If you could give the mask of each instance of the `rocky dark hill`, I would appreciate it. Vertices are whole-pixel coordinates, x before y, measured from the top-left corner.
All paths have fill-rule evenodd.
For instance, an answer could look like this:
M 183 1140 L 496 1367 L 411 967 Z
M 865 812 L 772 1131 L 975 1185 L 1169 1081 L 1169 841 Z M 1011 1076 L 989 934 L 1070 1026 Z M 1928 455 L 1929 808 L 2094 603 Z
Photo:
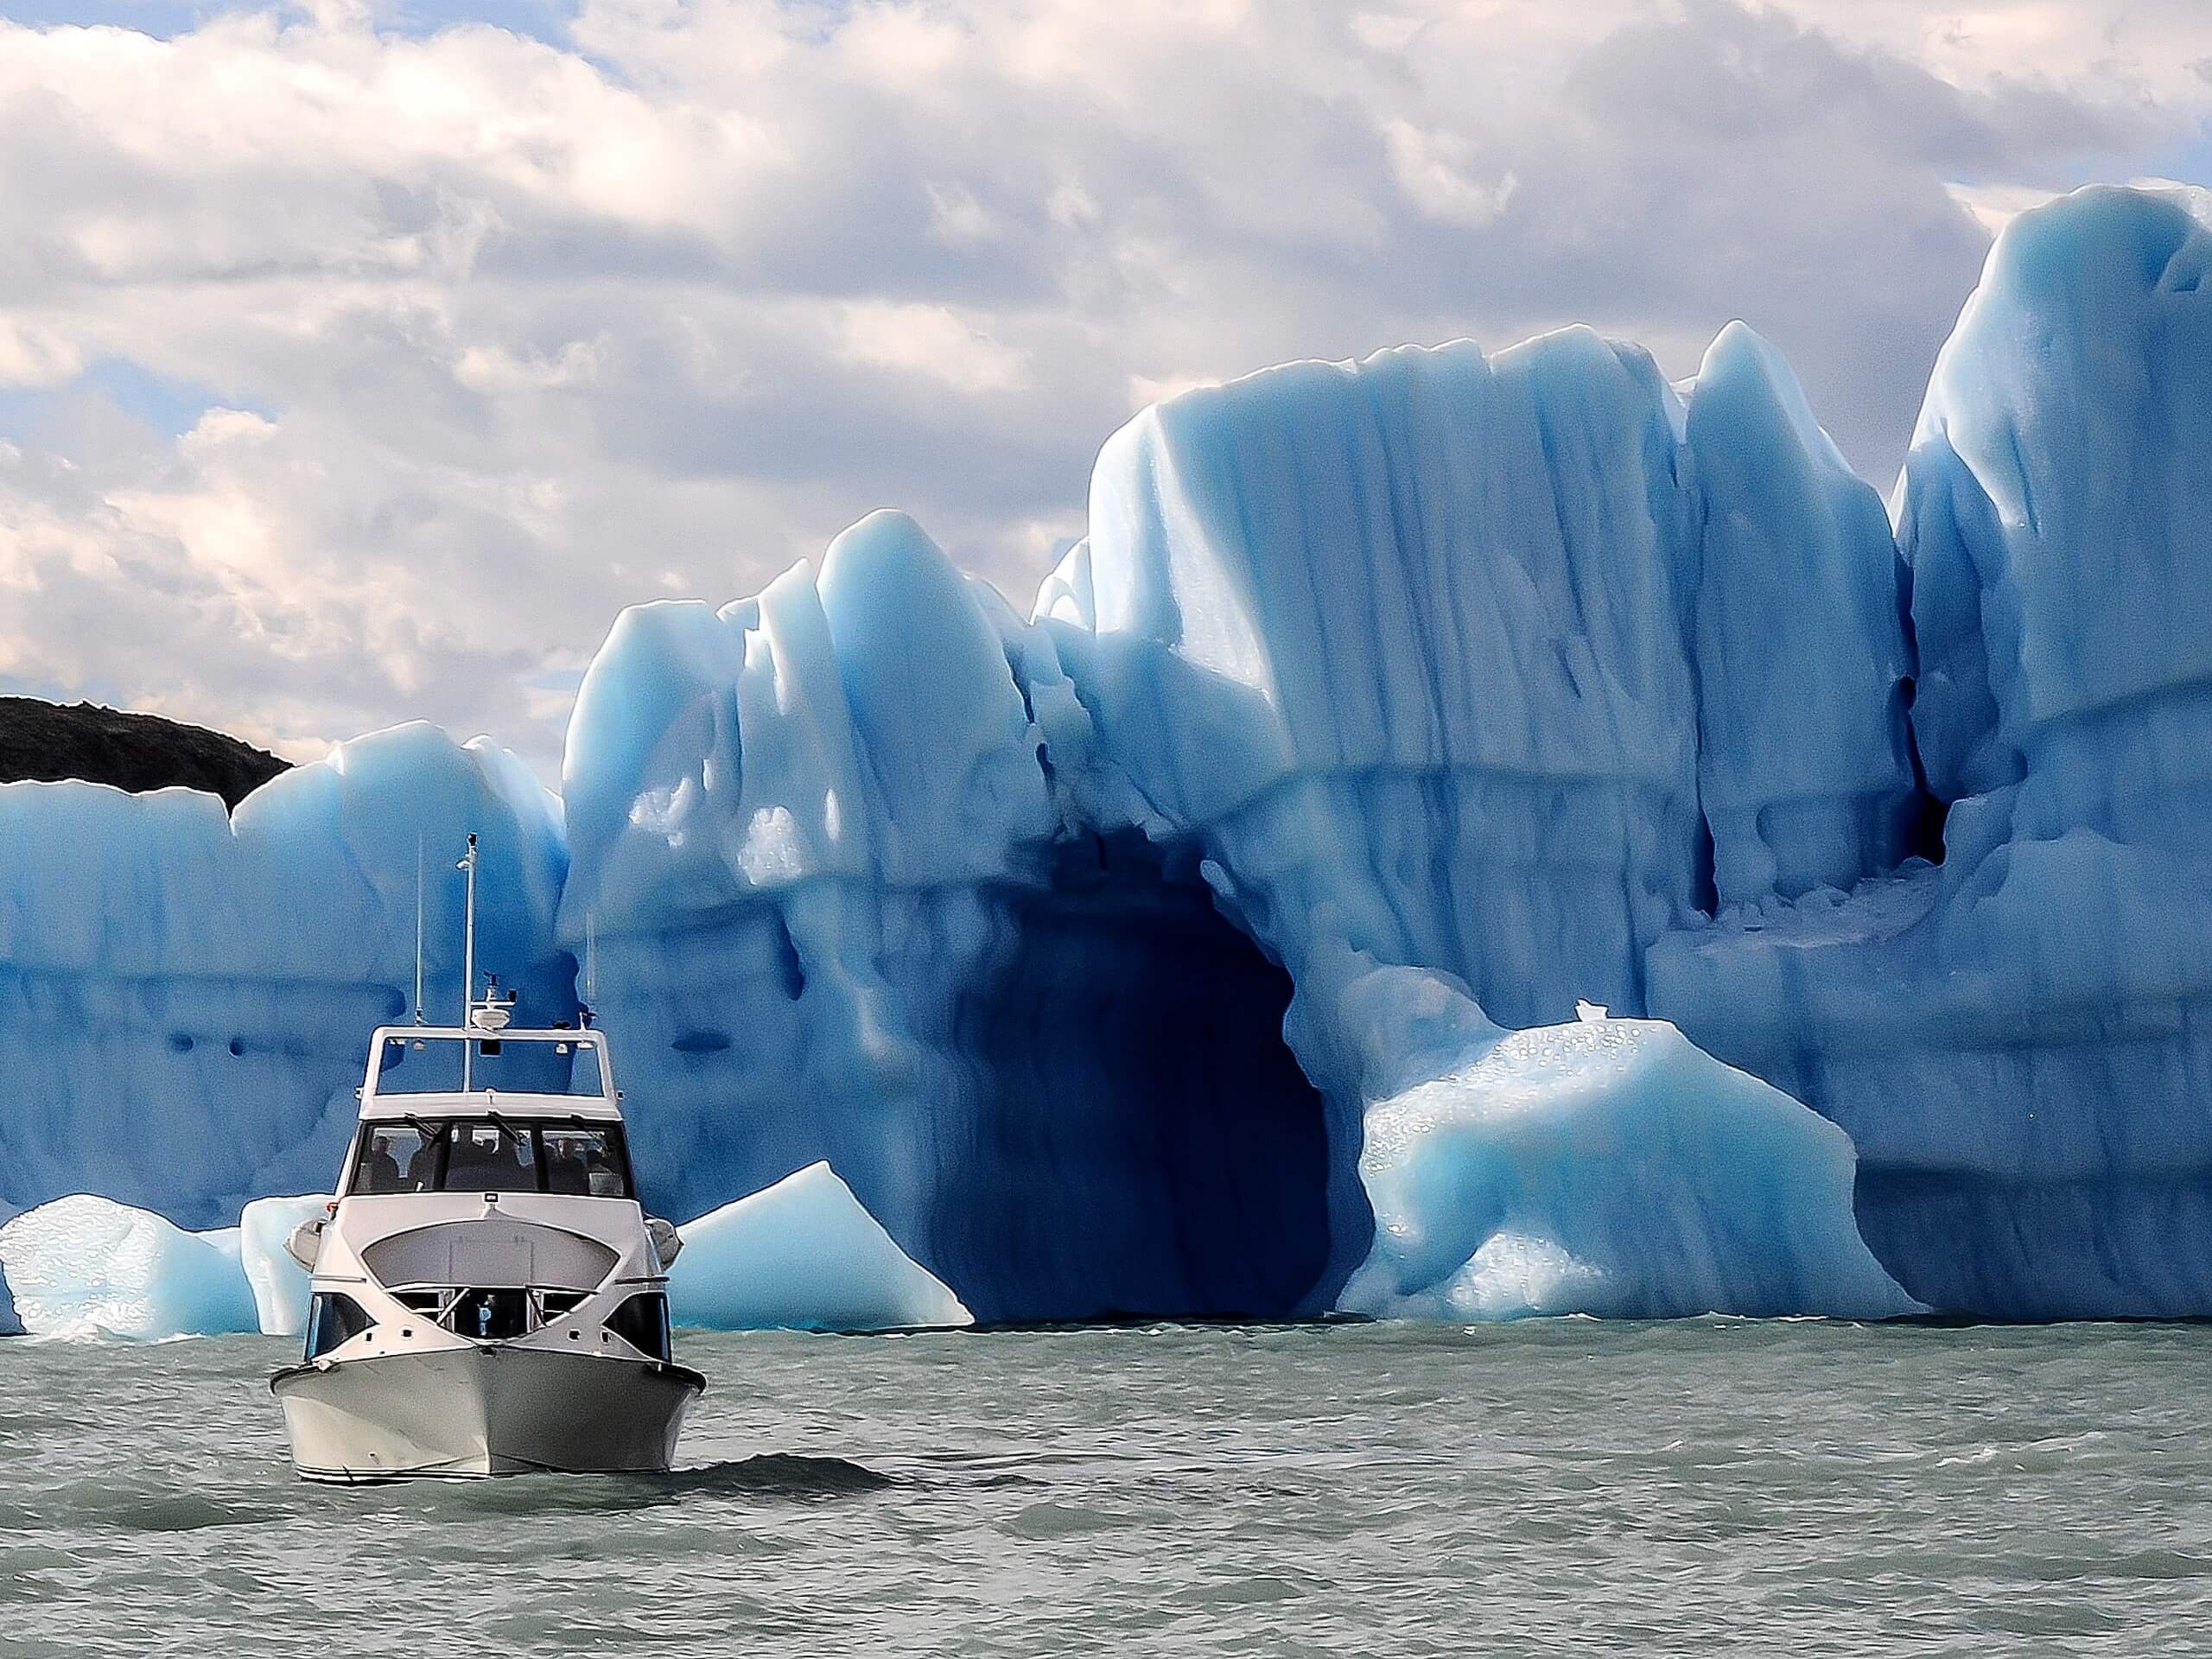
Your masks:
M 288 768 L 289 763 L 228 735 L 155 715 L 124 712 L 82 702 L 68 706 L 23 696 L 0 696 L 0 782 L 77 779 L 111 785 L 136 793 L 177 785 L 219 795 L 232 809 L 252 790 Z

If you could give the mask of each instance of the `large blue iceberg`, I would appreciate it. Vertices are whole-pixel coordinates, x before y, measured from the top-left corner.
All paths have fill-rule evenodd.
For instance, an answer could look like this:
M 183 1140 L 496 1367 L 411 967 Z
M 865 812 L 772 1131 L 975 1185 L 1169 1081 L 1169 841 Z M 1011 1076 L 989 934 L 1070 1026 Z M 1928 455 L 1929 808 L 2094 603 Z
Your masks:
M 598 1007 L 622 1054 L 634 1148 L 658 1207 L 690 1217 L 817 1161 L 828 1161 L 904 1249 L 983 1319 L 1162 1310 L 1224 1313 L 1296 1305 L 1323 1269 L 1325 1153 L 1313 1090 L 1281 1044 L 1289 981 L 1215 911 L 1191 858 L 1129 831 L 1071 824 L 1006 643 L 1020 626 L 903 516 L 877 513 L 837 539 L 817 573 L 804 563 L 738 605 L 659 604 L 626 613 L 582 683 L 563 768 L 571 865 L 560 915 L 563 944 L 592 960 Z
M 1937 365 L 1894 505 L 1918 665 L 1910 721 L 1929 798 L 1943 817 L 1941 866 L 1910 861 L 1843 893 L 1811 894 L 1792 908 L 1747 906 L 1657 943 L 1650 953 L 1651 1005 L 1715 1054 L 1775 1082 L 1849 1131 L 1861 1156 L 1857 1207 L 1867 1242 L 1923 1301 L 2013 1318 L 2212 1313 L 2212 213 L 2205 194 L 2095 188 L 2019 218 L 2006 230 Z
M 454 1000 L 451 854 L 469 829 L 486 836 L 493 967 L 551 1014 L 588 994 L 613 1033 L 649 1204 L 689 1219 L 826 1160 L 907 1258 L 983 1321 L 1144 1313 L 1901 1313 L 1916 1306 L 2007 1317 L 2212 1313 L 2212 818 L 2211 211 L 2191 193 L 2089 189 L 2008 227 L 1939 365 L 1892 502 L 1846 467 L 1779 354 L 1735 324 L 1678 386 L 1640 349 L 1577 327 L 1489 355 L 1468 343 L 1272 370 L 1147 408 L 1102 448 L 1087 529 L 1021 617 L 898 513 L 876 513 L 747 600 L 645 605 L 620 616 L 579 693 L 557 800 L 499 749 L 413 727 L 357 741 L 262 789 L 230 821 L 208 797 L 0 785 L 0 1202 L 25 1206 L 83 1188 L 207 1229 L 257 1198 L 320 1187 L 337 1162 L 363 1033 L 410 1001 L 416 870 L 428 869 L 434 999 Z

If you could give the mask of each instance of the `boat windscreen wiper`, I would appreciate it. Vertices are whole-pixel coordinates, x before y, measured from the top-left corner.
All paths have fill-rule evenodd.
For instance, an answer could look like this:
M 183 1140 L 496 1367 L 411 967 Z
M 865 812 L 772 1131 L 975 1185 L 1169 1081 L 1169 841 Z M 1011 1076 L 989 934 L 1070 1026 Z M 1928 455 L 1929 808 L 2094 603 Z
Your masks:
M 526 1144 L 528 1135 L 502 1114 L 495 1110 L 487 1110 L 481 1116 L 499 1131 L 514 1142 Z

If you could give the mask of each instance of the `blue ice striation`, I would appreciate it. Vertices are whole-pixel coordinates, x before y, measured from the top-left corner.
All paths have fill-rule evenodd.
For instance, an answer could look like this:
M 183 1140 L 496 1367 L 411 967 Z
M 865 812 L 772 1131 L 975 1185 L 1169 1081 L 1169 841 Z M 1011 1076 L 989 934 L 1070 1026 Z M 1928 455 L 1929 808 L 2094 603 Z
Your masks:
M 2201 192 L 2090 188 L 2012 221 L 1937 365 L 1909 459 L 1888 505 L 1840 460 L 1781 355 L 1738 323 L 1675 385 L 1642 349 L 1574 327 L 1490 354 L 1468 342 L 1276 368 L 1145 409 L 1101 449 L 1086 528 L 1021 616 L 899 513 L 876 512 L 747 599 L 626 611 L 583 679 L 555 799 L 497 747 L 408 727 L 344 744 L 225 814 L 210 798 L 60 785 L 0 788 L 0 1199 L 32 1205 L 85 1188 L 200 1229 L 328 1179 L 346 1135 L 362 1034 L 410 1001 L 417 849 L 430 874 L 433 1012 L 451 1014 L 459 837 L 486 836 L 491 964 L 550 1016 L 588 994 L 613 1034 L 648 1206 L 734 1240 L 741 1194 L 836 1179 L 906 1262 L 981 1320 L 1145 1314 L 1896 1313 L 1918 1306 L 2006 1317 L 2212 1313 L 2212 213 Z
M 1893 506 L 1918 664 L 1910 725 L 1942 834 L 1939 864 L 1908 861 L 1844 892 L 1815 892 L 1789 907 L 1745 906 L 1654 945 L 1650 1005 L 1713 1053 L 1783 1088 L 1847 1129 L 1861 1158 L 1856 1207 L 1867 1243 L 1923 1301 L 2008 1318 L 2204 1315 L 2212 1306 L 2212 209 L 2204 193 L 2093 188 L 2022 216 L 2007 227 L 1938 363 Z

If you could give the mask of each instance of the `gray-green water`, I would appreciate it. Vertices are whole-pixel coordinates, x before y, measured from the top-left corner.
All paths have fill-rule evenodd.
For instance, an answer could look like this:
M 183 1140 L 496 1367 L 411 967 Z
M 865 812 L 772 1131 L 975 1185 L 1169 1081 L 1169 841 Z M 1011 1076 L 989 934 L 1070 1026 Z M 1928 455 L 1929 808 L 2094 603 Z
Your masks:
M 292 1479 L 263 1377 L 292 1344 L 240 1339 L 144 1346 L 0 1344 L 0 1655 L 587 1654 L 1536 1654 L 1564 1649 L 1644 1654 L 2212 1654 L 2212 1328 L 1866 1329 L 1811 1323 L 1608 1325 L 1578 1320 L 1470 1332 L 1395 1326 L 1111 1330 L 889 1338 L 692 1335 L 683 1348 L 714 1385 L 684 1441 L 689 1470 L 664 1481 L 565 1478 L 334 1491 Z

